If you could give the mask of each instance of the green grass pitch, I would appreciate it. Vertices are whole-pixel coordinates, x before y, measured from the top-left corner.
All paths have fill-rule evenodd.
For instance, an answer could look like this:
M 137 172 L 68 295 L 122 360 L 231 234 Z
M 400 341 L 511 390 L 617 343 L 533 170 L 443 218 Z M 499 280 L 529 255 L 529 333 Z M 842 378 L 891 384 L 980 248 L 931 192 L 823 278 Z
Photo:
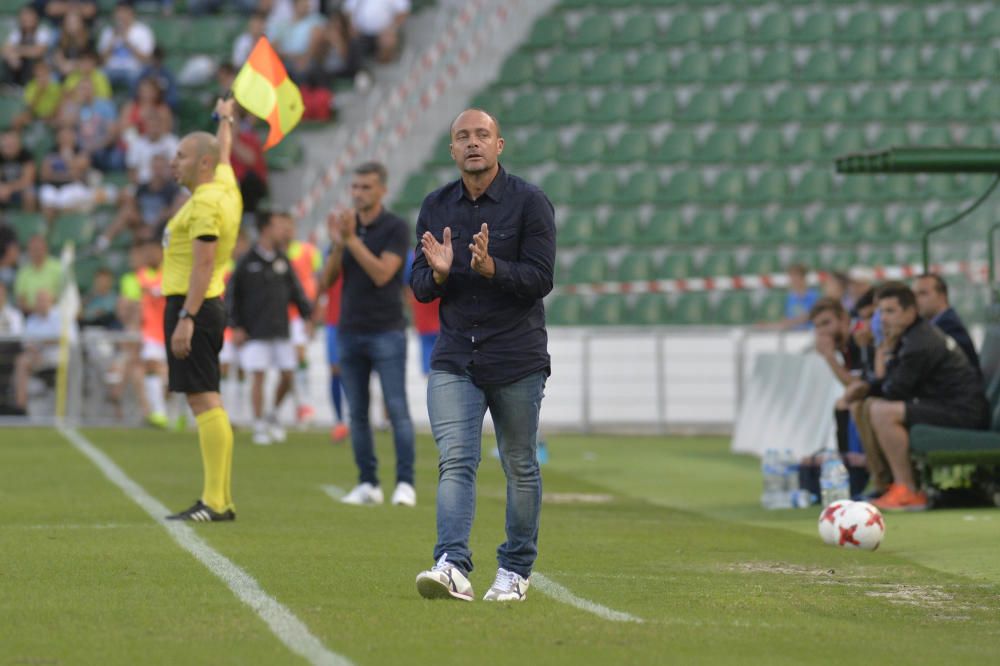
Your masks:
M 1000 513 L 986 508 L 887 516 L 887 538 L 876 553 L 845 551 L 823 545 L 816 534 L 817 510 L 766 512 L 756 506 L 760 482 L 756 459 L 731 455 L 724 439 L 550 436 L 551 462 L 542 469 L 546 493 L 537 570 L 578 597 L 644 620 L 640 623 L 610 621 L 531 589 L 526 603 L 514 605 L 425 601 L 416 594 L 414 576 L 432 563 L 436 455 L 429 437 L 418 438 L 418 508 L 342 506 L 322 491 L 327 483 L 348 489 L 356 478 L 349 447 L 331 445 L 319 434 L 292 434 L 287 444 L 255 448 L 246 434 L 237 434 L 234 476 L 238 522 L 193 527 L 210 546 L 253 576 L 265 591 L 290 609 L 328 649 L 361 666 L 381 664 L 658 664 L 995 663 L 1000 646 Z M 0 439 L 0 664 L 306 664 L 277 639 L 258 616 L 54 430 L 6 429 Z M 153 496 L 174 510 L 186 507 L 200 491 L 200 465 L 195 436 L 147 431 L 89 430 L 83 434 Z M 472 540 L 476 568 L 471 577 L 478 598 L 486 591 L 495 572 L 494 549 L 503 540 L 504 480 L 487 438 L 480 472 L 478 513 Z M 384 485 L 391 491 L 393 460 L 390 438 L 378 436 Z

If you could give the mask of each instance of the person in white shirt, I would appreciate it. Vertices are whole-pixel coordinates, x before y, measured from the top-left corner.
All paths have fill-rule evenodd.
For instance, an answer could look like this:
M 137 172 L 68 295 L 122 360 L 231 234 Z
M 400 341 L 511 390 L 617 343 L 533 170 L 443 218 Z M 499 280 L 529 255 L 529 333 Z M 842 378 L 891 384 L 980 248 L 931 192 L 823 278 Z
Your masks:
M 36 296 L 35 308 L 25 320 L 23 332 L 24 349 L 15 361 L 15 405 L 22 410 L 26 409 L 28 398 L 28 386 L 31 375 L 38 370 L 54 367 L 58 361 L 58 339 L 61 333 L 61 316 L 52 296 L 48 291 L 40 291 Z M 71 329 L 71 339 L 74 335 L 75 329 Z
M 23 86 L 30 80 L 34 61 L 44 56 L 54 39 L 54 34 L 48 25 L 41 23 L 38 12 L 32 5 L 27 4 L 19 10 L 17 27 L 9 34 L 0 52 L 9 82 Z
M 374 55 L 379 62 L 389 62 L 397 58 L 399 47 L 399 32 L 409 14 L 411 6 L 410 0 L 346 0 L 343 6 L 344 12 L 350 17 L 354 33 L 360 38 L 365 55 Z
M 152 177 L 152 165 L 154 157 L 162 155 L 171 160 L 176 151 L 180 140 L 173 134 L 167 131 L 167 119 L 159 113 L 148 113 L 145 119 L 145 134 L 139 134 L 129 143 L 126 155 L 126 166 L 129 172 L 130 180 L 134 185 L 141 185 L 149 183 Z
M 148 26 L 135 20 L 135 11 L 131 4 L 124 0 L 120 0 L 114 11 L 112 25 L 106 26 L 101 33 L 98 44 L 98 49 L 103 59 L 105 72 L 114 87 L 131 88 L 144 66 L 149 60 L 155 46 L 155 35 Z
M 8 291 L 5 283 L 0 282 L 0 337 L 21 335 L 23 331 L 24 321 L 22 313 L 15 307 L 10 304 L 8 298 Z

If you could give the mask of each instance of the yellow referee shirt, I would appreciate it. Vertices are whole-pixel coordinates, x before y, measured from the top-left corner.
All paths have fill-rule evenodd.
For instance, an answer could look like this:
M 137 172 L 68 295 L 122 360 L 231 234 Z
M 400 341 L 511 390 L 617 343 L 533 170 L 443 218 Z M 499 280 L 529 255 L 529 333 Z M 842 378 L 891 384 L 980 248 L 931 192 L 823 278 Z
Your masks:
M 214 180 L 197 187 L 188 201 L 171 219 L 167 225 L 164 233 L 163 292 L 166 296 L 187 294 L 193 263 L 193 241 L 200 236 L 212 236 L 218 239 L 213 274 L 204 298 L 219 297 L 224 291 L 223 275 L 230 259 L 238 234 L 242 213 L 243 201 L 232 166 L 219 164 L 216 169 Z

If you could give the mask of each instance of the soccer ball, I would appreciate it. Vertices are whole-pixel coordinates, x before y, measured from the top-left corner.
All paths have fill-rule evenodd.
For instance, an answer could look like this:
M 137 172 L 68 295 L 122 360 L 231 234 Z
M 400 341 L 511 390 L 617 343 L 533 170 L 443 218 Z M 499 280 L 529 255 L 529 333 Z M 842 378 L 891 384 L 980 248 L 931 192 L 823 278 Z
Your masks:
M 823 542 L 828 545 L 837 545 L 839 538 L 839 532 L 837 525 L 839 518 L 847 507 L 854 503 L 850 500 L 839 500 L 831 503 L 823 509 L 819 517 L 818 524 L 818 528 L 819 534 Z
M 885 534 L 885 523 L 882 515 L 878 508 L 866 502 L 854 502 L 844 510 L 838 519 L 836 525 L 838 533 L 837 545 L 847 548 L 869 550 L 876 550 L 880 544 Z

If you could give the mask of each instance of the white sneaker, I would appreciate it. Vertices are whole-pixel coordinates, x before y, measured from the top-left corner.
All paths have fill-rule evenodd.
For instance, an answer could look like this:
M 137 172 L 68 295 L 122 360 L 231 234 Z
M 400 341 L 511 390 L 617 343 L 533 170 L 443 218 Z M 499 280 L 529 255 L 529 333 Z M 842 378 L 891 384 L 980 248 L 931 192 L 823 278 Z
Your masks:
M 272 444 L 272 439 L 269 431 L 265 424 L 258 423 L 254 425 L 254 429 L 252 437 L 252 442 L 255 444 L 264 446 Z
M 284 443 L 287 438 L 286 430 L 281 426 L 276 417 L 272 417 L 267 424 L 268 431 L 273 442 L 278 443 Z
M 529 579 L 523 577 L 516 573 L 499 567 L 494 583 L 484 596 L 484 601 L 522 601 L 526 598 L 526 594 L 530 583 Z
M 380 505 L 384 503 L 384 498 L 383 493 L 380 487 L 376 487 L 369 483 L 365 482 L 358 485 L 354 488 L 345 496 L 341 500 L 342 503 L 354 505 Z
M 474 595 L 471 584 L 465 575 L 455 566 L 448 561 L 446 552 L 431 569 L 420 573 L 416 578 L 417 589 L 421 596 L 428 599 L 445 599 L 449 597 L 472 602 Z
M 412 507 L 416 505 L 416 495 L 415 488 L 410 484 L 405 482 L 401 482 L 397 484 L 390 502 L 394 505 L 400 505 Z

